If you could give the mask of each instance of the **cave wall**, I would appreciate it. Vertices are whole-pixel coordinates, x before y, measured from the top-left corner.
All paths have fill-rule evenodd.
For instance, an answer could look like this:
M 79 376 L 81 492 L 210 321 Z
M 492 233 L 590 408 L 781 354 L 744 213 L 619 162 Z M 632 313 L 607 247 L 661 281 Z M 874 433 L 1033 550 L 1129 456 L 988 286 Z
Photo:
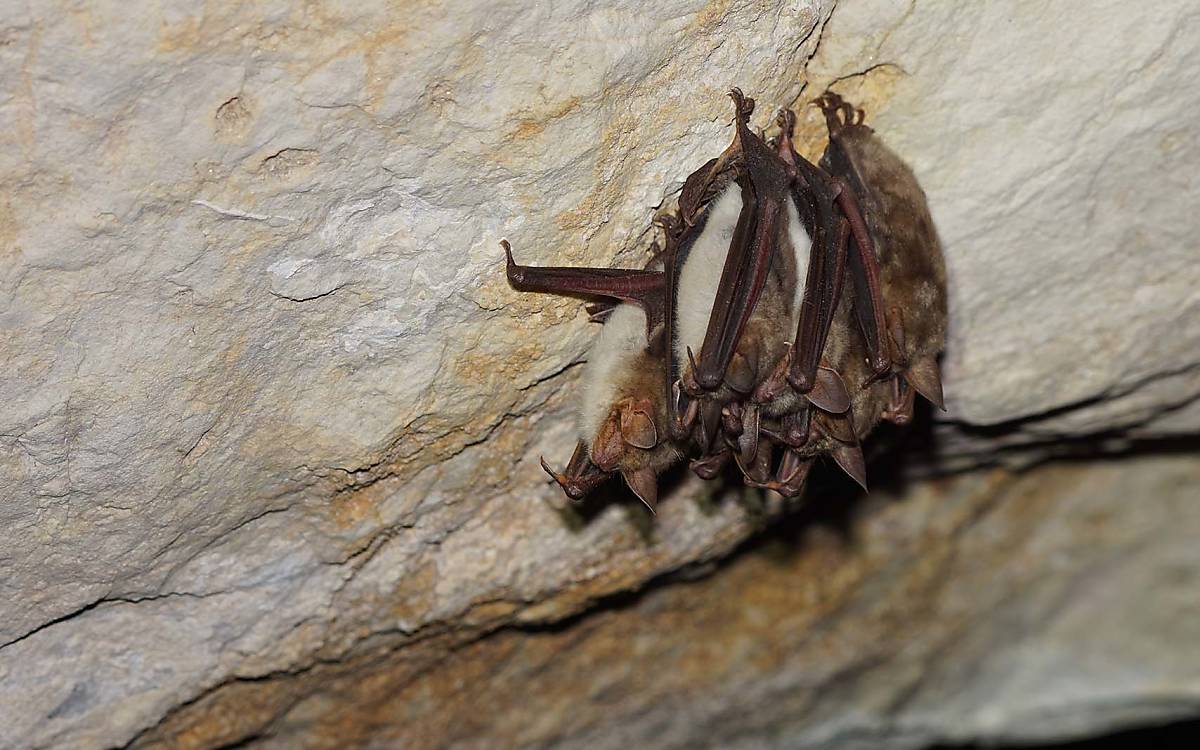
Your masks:
M 509 291 L 496 242 L 507 236 L 524 263 L 635 265 L 643 260 L 653 212 L 729 138 L 727 88 L 736 83 L 762 103 L 754 122 L 766 126 L 773 104 L 802 104 L 830 84 L 865 107 L 878 131 L 912 163 L 926 188 L 948 254 L 953 326 L 945 363 L 949 411 L 937 419 L 933 470 L 975 468 L 1004 456 L 1043 457 L 1067 446 L 1189 439 L 1200 430 L 1200 296 L 1196 257 L 1200 16 L 1184 1 L 1142 10 L 1112 1 L 1087 4 L 818 1 L 643 5 L 564 2 L 548 7 L 461 3 L 364 3 L 348 8 L 268 2 L 227 7 L 69 3 L 6 10 L 0 20 L 0 357 L 0 603 L 0 704 L 8 746 L 107 746 L 185 738 L 200 748 L 252 736 L 319 737 L 341 713 L 337 697 L 319 690 L 326 668 L 353 682 L 374 662 L 392 665 L 351 692 L 363 724 L 399 740 L 397 686 L 477 648 L 502 659 L 504 644 L 613 595 L 726 556 L 778 510 L 685 481 L 651 524 L 621 497 L 584 519 L 563 509 L 536 460 L 569 454 L 578 366 L 595 331 L 576 302 Z M 1195 671 L 1186 678 L 1120 696 L 1123 705 L 1195 706 Z M 885 713 L 850 694 L 806 730 L 870 723 Z M 1141 470 L 1146 496 L 1194 523 L 1196 511 Z M 1064 733 L 1088 729 L 1092 693 L 1056 719 Z M 1004 735 L 1008 713 L 934 731 Z M 904 501 L 897 512 L 911 524 L 935 524 L 941 506 Z M 800 124 L 807 153 L 819 153 L 822 126 L 806 106 Z M 970 638 L 994 637 L 981 602 Z M 538 742 L 583 742 L 564 725 Z M 1112 675 L 1142 662 L 1115 654 Z M 1034 572 L 1057 576 L 1053 556 Z M 711 718 L 731 707 L 715 696 Z

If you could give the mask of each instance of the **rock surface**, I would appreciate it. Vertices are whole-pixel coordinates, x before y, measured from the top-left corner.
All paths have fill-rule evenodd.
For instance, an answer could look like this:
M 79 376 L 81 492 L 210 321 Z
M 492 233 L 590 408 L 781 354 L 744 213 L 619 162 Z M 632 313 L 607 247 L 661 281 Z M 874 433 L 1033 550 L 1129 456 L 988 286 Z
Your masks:
M 683 499 L 715 490 L 688 484 L 652 524 L 621 502 L 579 515 L 557 511 L 535 457 L 568 455 L 574 375 L 592 332 L 575 302 L 512 293 L 503 283 L 497 239 L 508 236 L 522 262 L 639 263 L 655 208 L 728 139 L 726 88 L 736 82 L 768 105 L 803 101 L 832 81 L 870 110 L 873 123 L 922 176 L 947 247 L 955 303 L 946 377 L 951 409 L 938 433 L 942 466 L 977 463 L 1003 446 L 1101 434 L 1134 440 L 1200 432 L 1200 293 L 1195 262 L 1199 14 L 1183 1 L 1144 11 L 1105 1 L 1072 18 L 1064 4 L 993 3 L 982 6 L 807 0 L 797 3 L 632 5 L 356 4 L 353 10 L 267 1 L 220 11 L 174 3 L 137 13 L 118 3 L 90 3 L 68 12 L 32 5 L 0 15 L 0 404 L 0 746 L 110 747 L 156 737 L 202 748 L 261 734 L 278 719 L 288 732 L 332 733 L 333 698 L 312 695 L 305 678 L 331 670 L 387 716 L 420 715 L 433 692 L 388 704 L 402 670 L 471 669 L 474 649 L 491 658 L 597 627 L 626 610 L 535 636 L 519 629 L 577 614 L 594 601 L 727 554 L 775 512 L 755 500 Z M 821 727 L 854 726 L 856 693 L 822 699 Z M 998 736 L 1024 729 L 980 720 L 952 730 Z M 901 503 L 903 523 L 922 526 L 926 505 Z M 817 119 L 805 113 L 810 154 L 819 150 Z M 531 739 L 571 735 L 540 723 Z M 1129 571 L 1116 595 L 1147 584 Z M 968 702 L 969 669 L 951 692 Z M 1054 721 L 1096 726 L 1066 709 Z M 1029 580 L 1058 573 L 1048 557 Z M 981 621 L 969 638 L 997 636 Z
M 837 495 L 703 580 L 662 585 L 560 629 L 510 629 L 452 648 L 432 641 L 409 649 L 376 651 L 352 664 L 323 665 L 291 680 L 242 685 L 229 704 L 272 707 L 268 747 L 365 747 L 739 748 L 918 748 L 948 741 L 1047 741 L 1200 711 L 1200 661 L 1194 650 L 1165 648 L 1163 644 L 1200 644 L 1200 545 L 1200 506 L 1194 501 L 1200 466 L 1192 457 L 1144 457 L 1105 464 L 1064 464 L 1015 476 L 1001 469 L 912 487 L 902 497 L 879 491 L 847 521 Z M 147 745 L 201 735 L 218 744 L 240 737 L 216 719 L 235 713 L 213 701 L 182 713 L 143 739 Z

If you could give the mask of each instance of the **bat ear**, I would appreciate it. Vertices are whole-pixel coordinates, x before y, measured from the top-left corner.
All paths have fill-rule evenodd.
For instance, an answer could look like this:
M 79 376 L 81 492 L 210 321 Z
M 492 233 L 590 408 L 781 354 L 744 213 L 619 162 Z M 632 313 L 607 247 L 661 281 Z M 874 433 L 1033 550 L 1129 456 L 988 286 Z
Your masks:
M 836 415 L 821 413 L 817 413 L 816 418 L 820 432 L 829 436 L 842 443 L 849 444 L 858 443 L 849 413 Z
M 810 402 L 821 410 L 835 414 L 845 413 L 850 407 L 849 395 L 841 376 L 833 369 L 822 366 L 817 369 L 812 388 L 805 395 Z
M 939 368 L 934 357 L 931 356 L 913 363 L 905 373 L 905 378 L 912 387 L 940 410 L 945 411 L 943 392 Z
M 590 453 L 592 461 L 603 470 L 610 471 L 614 469 L 619 461 L 625 455 L 625 443 L 620 426 L 619 417 L 610 413 L 609 417 L 603 422 L 592 444 Z
M 834 460 L 848 475 L 866 491 L 867 487 L 865 461 L 860 445 L 838 445 L 831 453 Z
M 738 350 L 733 356 L 726 372 L 725 381 L 734 391 L 743 394 L 750 394 L 756 388 L 756 373 L 750 359 Z
M 626 403 L 620 410 L 619 427 L 622 438 L 628 444 L 634 447 L 648 450 L 654 448 L 658 442 L 658 436 L 656 427 L 652 419 L 646 411 Z
M 621 472 L 623 477 L 630 488 L 646 506 L 652 514 L 656 514 L 657 494 L 657 476 L 651 468 L 644 468 L 634 471 Z

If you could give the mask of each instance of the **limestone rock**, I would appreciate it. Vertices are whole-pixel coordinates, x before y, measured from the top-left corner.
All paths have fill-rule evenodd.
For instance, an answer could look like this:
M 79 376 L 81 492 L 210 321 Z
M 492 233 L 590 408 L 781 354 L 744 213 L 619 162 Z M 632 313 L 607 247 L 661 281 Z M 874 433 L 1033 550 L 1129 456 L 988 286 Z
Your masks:
M 1085 11 L 1004 2 L 977 9 L 918 2 L 908 11 L 870 0 L 726 3 L 505 5 L 360 3 L 348 8 L 271 1 L 231 7 L 89 3 L 68 13 L 35 4 L 0 15 L 0 414 L 0 746 L 113 747 L 195 718 L 177 707 L 211 706 L 220 732 L 259 731 L 275 717 L 322 714 L 291 678 L 335 665 L 369 667 L 377 653 L 410 654 L 418 670 L 496 629 L 556 621 L 661 575 L 721 558 L 775 513 L 750 494 L 738 501 L 688 483 L 650 525 L 634 506 L 601 503 L 581 515 L 558 511 L 535 458 L 570 454 L 574 375 L 592 332 L 575 302 L 512 293 L 503 282 L 498 239 L 507 237 L 524 263 L 640 263 L 654 209 L 728 139 L 728 85 L 755 93 L 764 125 L 773 103 L 801 102 L 833 79 L 871 110 L 873 121 L 927 184 L 954 275 L 946 452 L 969 462 L 1000 445 L 1101 433 L 1148 438 L 1197 432 L 1198 298 L 1194 261 L 1196 14 L 1182 1 L 1140 11 L 1106 1 Z M 195 731 L 194 744 L 217 743 L 218 731 Z
M 661 585 L 563 629 L 509 629 L 453 649 L 436 639 L 402 650 L 380 649 L 354 663 L 321 665 L 308 673 L 229 687 L 142 738 L 148 747 L 180 737 L 205 737 L 213 747 L 237 740 L 266 716 L 272 720 L 262 747 L 369 747 L 784 748 L 833 750 L 915 748 L 950 742 L 1057 741 L 1112 729 L 1131 721 L 1163 721 L 1200 712 L 1200 651 L 1200 602 L 1194 594 L 1200 581 L 1200 507 L 1194 500 L 1200 464 L 1189 456 L 1049 466 L 1018 477 L 1002 470 L 911 486 L 902 499 L 882 491 L 843 524 L 837 520 L 847 498 L 836 496 L 704 580 Z M 230 710 L 234 706 L 264 707 L 261 713 Z

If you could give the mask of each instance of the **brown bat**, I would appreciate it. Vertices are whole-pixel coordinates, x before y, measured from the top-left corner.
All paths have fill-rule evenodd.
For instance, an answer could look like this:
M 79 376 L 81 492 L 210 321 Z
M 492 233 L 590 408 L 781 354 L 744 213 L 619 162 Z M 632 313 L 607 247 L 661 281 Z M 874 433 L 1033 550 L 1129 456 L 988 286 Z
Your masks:
M 828 92 L 815 102 L 824 112 L 831 138 L 820 163 L 823 169 L 845 181 L 856 192 L 863 207 L 869 234 L 878 253 L 882 286 L 886 287 L 885 298 L 892 397 L 884 416 L 895 423 L 906 424 L 911 420 L 914 394 L 918 392 L 944 411 L 943 392 L 937 358 L 944 346 L 948 317 L 946 278 L 944 258 L 925 195 L 910 168 L 863 122 L 864 112 L 851 106 L 834 93 Z M 855 299 L 870 293 L 856 288 Z
M 667 238 L 661 269 L 532 268 L 516 264 L 505 241 L 509 282 L 520 290 L 586 295 L 623 300 L 623 304 L 603 310 L 607 319 L 584 376 L 586 390 L 580 421 L 581 438 L 565 474 L 543 466 L 571 498 L 578 499 L 613 473 L 621 473 L 634 492 L 653 510 L 657 474 L 688 453 L 696 473 L 709 479 L 733 458 L 751 484 L 797 495 L 814 457 L 827 452 L 860 483 L 866 484 L 860 441 L 884 411 L 867 395 L 887 388 L 876 379 L 892 377 L 894 355 L 902 365 L 910 361 L 902 322 L 886 323 L 876 242 L 845 177 L 819 169 L 801 158 L 790 145 L 794 115 L 781 113 L 782 133 L 770 146 L 746 126 L 755 104 L 735 89 L 735 137 L 726 151 L 687 178 L 676 214 L 662 219 Z M 903 409 L 904 392 L 895 388 L 887 406 Z M 772 477 L 775 446 L 785 451 Z M 799 284 L 799 269 L 806 269 L 805 284 Z M 849 373 L 854 393 L 844 385 Z
M 788 436 L 786 421 L 776 433 L 769 425 L 763 430 L 786 449 L 775 479 L 757 484 L 788 494 L 798 491 L 814 457 L 827 453 L 865 489 L 866 473 L 860 442 L 882 418 L 902 425 L 911 421 L 914 392 L 919 392 L 942 409 L 942 386 L 936 358 L 943 348 L 948 316 L 944 259 L 924 194 L 910 168 L 863 122 L 864 111 L 851 107 L 836 94 L 829 92 L 814 102 L 824 112 L 831 139 L 819 164 L 827 173 L 851 187 L 860 202 L 879 268 L 879 283 L 885 307 L 889 370 L 881 379 L 872 362 L 870 338 L 877 324 L 871 319 L 879 310 L 861 272 L 850 272 L 855 287 L 841 298 L 824 355 L 850 385 L 850 408 L 843 414 L 816 412 L 802 434 Z M 792 124 L 790 113 L 783 113 L 781 142 L 790 135 Z M 852 307 L 858 324 L 850 324 Z M 868 299 L 869 306 L 860 305 L 859 299 Z

